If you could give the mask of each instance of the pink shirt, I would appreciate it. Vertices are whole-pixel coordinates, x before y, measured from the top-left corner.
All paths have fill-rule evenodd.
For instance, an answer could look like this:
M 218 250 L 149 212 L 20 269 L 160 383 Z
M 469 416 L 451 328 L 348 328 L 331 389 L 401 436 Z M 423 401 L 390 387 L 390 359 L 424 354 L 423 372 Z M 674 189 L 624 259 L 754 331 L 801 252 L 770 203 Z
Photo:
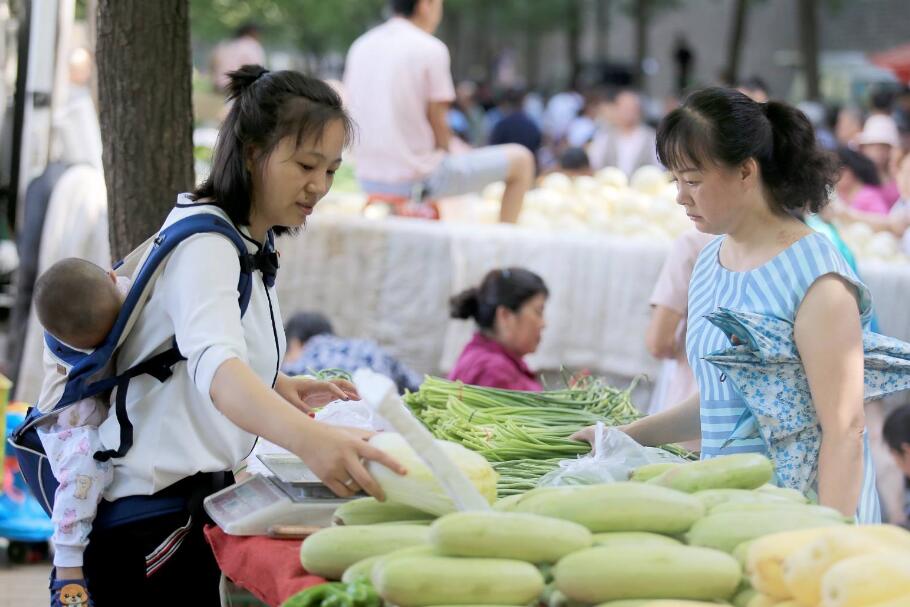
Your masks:
M 436 147 L 435 138 L 427 114 L 428 104 L 432 102 L 452 102 L 456 96 L 451 74 L 449 51 L 443 42 L 402 17 L 394 17 L 357 38 L 348 53 L 344 78 L 349 109 L 356 124 L 358 133 L 354 148 L 356 171 L 359 179 L 387 183 L 397 183 L 421 180 L 432 172 L 442 160 L 446 153 Z
M 688 290 L 694 266 L 701 251 L 715 236 L 692 229 L 679 237 L 672 244 L 649 301 L 652 306 L 663 306 L 680 314 L 682 318 L 677 329 L 678 354 L 675 359 L 677 363 L 675 373 L 670 381 L 667 391 L 667 405 L 672 406 L 694 394 L 698 389 L 685 352 L 686 320 L 688 305 Z
M 897 202 L 900 198 L 900 194 L 896 180 L 894 180 L 880 186 L 880 194 L 884 199 L 890 210 Z
M 850 202 L 850 208 L 869 213 L 888 214 L 891 205 L 886 202 L 882 195 L 880 188 L 866 185 L 859 189 Z
M 454 381 L 461 381 L 466 384 L 514 390 L 540 392 L 543 388 L 523 360 L 508 352 L 502 345 L 478 332 L 465 347 L 448 378 Z

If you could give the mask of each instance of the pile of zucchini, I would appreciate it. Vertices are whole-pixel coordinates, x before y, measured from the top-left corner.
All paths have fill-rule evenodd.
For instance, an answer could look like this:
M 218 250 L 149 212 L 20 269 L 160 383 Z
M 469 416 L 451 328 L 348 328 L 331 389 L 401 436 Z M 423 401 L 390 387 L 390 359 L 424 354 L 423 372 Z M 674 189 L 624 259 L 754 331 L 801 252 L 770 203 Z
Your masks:
M 636 471 L 631 481 L 599 485 L 541 488 L 498 500 L 490 512 L 458 512 L 435 518 L 405 506 L 367 499 L 352 501 L 337 510 L 336 526 L 316 533 L 302 544 L 301 563 L 308 572 L 352 584 L 371 584 L 388 606 L 423 607 L 450 605 L 527 605 L 541 602 L 551 605 L 645 605 L 659 599 L 717 602 L 745 606 L 753 595 L 741 568 L 746 546 L 758 537 L 794 529 L 848 524 L 837 511 L 811 504 L 800 493 L 767 485 L 774 475 L 771 463 L 761 455 L 745 454 L 673 466 L 650 467 Z

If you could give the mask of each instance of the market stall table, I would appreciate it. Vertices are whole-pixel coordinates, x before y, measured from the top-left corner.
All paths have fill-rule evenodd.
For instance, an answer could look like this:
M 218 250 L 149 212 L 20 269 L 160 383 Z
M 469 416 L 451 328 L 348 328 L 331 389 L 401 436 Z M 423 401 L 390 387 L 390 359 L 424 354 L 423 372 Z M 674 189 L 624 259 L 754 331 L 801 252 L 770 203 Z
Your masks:
M 316 213 L 304 234 L 279 241 L 282 266 L 278 285 L 281 303 L 286 318 L 298 310 L 318 310 L 329 316 L 340 334 L 374 339 L 417 370 L 428 374 L 448 371 L 473 330 L 469 323 L 448 318 L 448 297 L 478 282 L 490 268 L 519 264 L 541 274 L 550 289 L 550 298 L 546 313 L 547 326 L 539 350 L 528 360 L 535 370 L 558 370 L 562 367 L 583 368 L 613 377 L 631 378 L 642 373 L 655 377 L 660 365 L 645 349 L 644 337 L 650 314 L 648 300 L 669 247 L 666 242 L 589 232 L 550 232 L 510 226 L 448 223 L 396 218 L 380 220 Z M 910 266 L 861 262 L 860 272 L 872 291 L 883 334 L 910 341 L 910 309 L 905 305 L 910 292 Z
M 207 539 L 212 548 L 219 566 L 224 575 L 268 605 L 276 607 L 289 597 L 306 588 L 326 582 L 324 578 L 307 573 L 300 564 L 300 552 L 301 540 L 276 539 L 262 536 L 230 536 L 216 526 L 208 526 L 205 531 Z

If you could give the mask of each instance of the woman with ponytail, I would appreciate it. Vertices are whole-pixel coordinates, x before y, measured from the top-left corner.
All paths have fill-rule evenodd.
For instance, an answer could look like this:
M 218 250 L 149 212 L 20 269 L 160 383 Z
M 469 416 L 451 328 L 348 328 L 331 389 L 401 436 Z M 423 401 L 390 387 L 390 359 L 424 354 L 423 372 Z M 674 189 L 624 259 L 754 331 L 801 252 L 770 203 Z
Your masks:
M 537 351 L 545 325 L 544 312 L 548 291 L 543 281 L 537 274 L 523 268 L 508 268 L 489 272 L 478 287 L 470 288 L 451 299 L 451 317 L 458 319 L 473 319 L 479 329 L 462 352 L 448 379 L 474 385 L 525 391 L 541 391 L 542 387 L 522 358 Z
M 275 287 L 278 259 L 271 235 L 295 234 L 330 188 L 344 148 L 351 138 L 352 124 L 337 94 L 324 82 L 293 71 L 272 72 L 249 65 L 229 74 L 229 98 L 233 103 L 219 133 L 210 176 L 192 193 L 180 194 L 163 227 L 194 214 L 210 213 L 232 224 L 246 242 L 248 255 L 241 258 L 234 243 L 218 233 L 199 233 L 180 243 L 162 266 L 146 304 L 117 357 L 118 372 L 175 343 L 184 359 L 173 367 L 173 375 L 159 380 L 144 375 L 130 383 L 125 407 L 134 429 L 131 449 L 115 461 L 113 479 L 100 510 L 120 519 L 103 526 L 96 521 L 86 553 L 84 568 L 94 606 L 134 605 L 219 606 L 220 572 L 202 531 L 208 521 L 201 500 L 228 484 L 261 436 L 297 455 L 336 494 L 347 498 L 362 490 L 382 499 L 382 492 L 365 467 L 364 460 L 375 460 L 402 474 L 401 465 L 367 443 L 368 433 L 322 425 L 308 416 L 308 411 L 332 400 L 356 398 L 356 390 L 347 382 L 325 382 L 285 376 L 279 371 L 286 343 Z M 122 427 L 113 409 L 99 431 L 106 448 L 117 448 Z M 250 299 L 244 315 L 237 299 L 242 260 L 252 274 Z
M 720 308 L 763 315 L 793 323 L 792 337 L 804 367 L 821 432 L 820 443 L 801 445 L 806 454 L 818 453 L 817 465 L 805 481 L 817 494 L 820 503 L 866 523 L 881 520 L 874 475 L 865 429 L 863 331 L 872 319 L 871 295 L 826 235 L 815 232 L 799 218 L 819 211 L 827 202 L 836 177 L 837 162 L 816 146 L 812 126 L 803 113 L 779 102 L 758 103 L 734 90 L 712 88 L 696 92 L 661 122 L 657 136 L 658 158 L 673 173 L 678 185 L 677 200 L 700 231 L 717 236 L 700 254 L 690 283 L 686 349 L 700 392 L 672 409 L 626 426 L 627 433 L 645 446 L 702 438 L 702 458 L 738 453 L 769 453 L 763 437 L 768 433 L 724 375 L 704 359 L 706 355 L 730 347 L 730 339 L 705 317 Z M 777 422 L 786 424 L 792 412 L 781 408 Z M 587 439 L 592 432 L 587 428 L 577 436 Z

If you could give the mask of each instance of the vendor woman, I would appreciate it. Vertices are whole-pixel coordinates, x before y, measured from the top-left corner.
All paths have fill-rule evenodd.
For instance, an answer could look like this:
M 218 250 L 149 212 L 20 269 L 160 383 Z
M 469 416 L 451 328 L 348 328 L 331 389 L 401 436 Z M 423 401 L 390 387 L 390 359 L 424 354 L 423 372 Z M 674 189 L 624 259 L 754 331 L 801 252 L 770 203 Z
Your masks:
M 660 161 L 673 172 L 678 188 L 677 200 L 700 231 L 718 236 L 702 250 L 694 268 L 688 295 L 687 355 L 696 377 L 699 393 L 666 411 L 630 424 L 623 429 L 641 444 L 652 446 L 702 438 L 702 458 L 749 452 L 772 455 L 763 437 L 773 425 L 793 424 L 795 413 L 782 404 L 776 417 L 755 418 L 727 376 L 705 360 L 706 355 L 730 347 L 730 339 L 705 317 L 719 308 L 752 313 L 793 323 L 792 339 L 802 361 L 820 433 L 798 445 L 800 454 L 813 462 L 796 482 L 816 495 L 820 503 L 867 524 L 881 519 L 874 474 L 865 428 L 863 330 L 872 319 L 871 296 L 826 235 L 816 233 L 796 216 L 818 212 L 826 203 L 836 176 L 836 163 L 817 147 L 811 124 L 803 113 L 781 102 L 758 103 L 735 90 L 712 88 L 693 93 L 682 106 L 664 118 L 658 130 L 657 145 Z M 778 470 L 801 469 L 799 460 L 785 458 L 773 461 Z M 589 439 L 594 432 L 587 428 L 575 437 Z
M 462 352 L 448 379 L 474 385 L 524 391 L 541 391 L 542 387 L 524 361 L 524 357 L 537 351 L 545 325 L 544 314 L 548 291 L 544 281 L 536 274 L 523 268 L 508 268 L 490 271 L 478 287 L 470 288 L 451 299 L 451 317 L 459 319 L 473 319 L 479 329 Z
M 144 376 L 132 381 L 125 406 L 134 431 L 131 449 L 114 464 L 113 481 L 103 497 L 108 501 L 134 505 L 153 496 L 166 497 L 167 508 L 109 528 L 95 525 L 85 556 L 85 571 L 92 600 L 97 607 L 129 605 L 187 605 L 218 607 L 220 569 L 202 531 L 206 521 L 201 499 L 224 486 L 224 480 L 249 455 L 259 435 L 295 453 L 336 494 L 348 498 L 362 489 L 381 498 L 381 491 L 363 463 L 372 459 L 403 473 L 399 464 L 366 442 L 367 433 L 324 425 L 307 416 L 307 409 L 336 399 L 357 397 L 353 385 L 287 377 L 279 371 L 286 344 L 275 288 L 275 264 L 256 264 L 248 309 L 241 318 L 237 287 L 242 267 L 235 245 L 219 234 L 204 233 L 181 242 L 166 262 L 136 323 L 118 354 L 119 372 L 175 340 L 185 360 L 173 367 L 173 375 L 164 381 Z M 194 214 L 210 213 L 234 224 L 246 241 L 249 254 L 270 256 L 269 234 L 295 233 L 330 187 L 353 128 L 337 94 L 322 81 L 291 71 L 270 72 L 254 65 L 229 73 L 231 108 L 221 128 L 209 178 L 193 193 L 180 195 L 165 225 Z M 116 449 L 126 429 L 113 409 L 99 430 L 105 447 Z

